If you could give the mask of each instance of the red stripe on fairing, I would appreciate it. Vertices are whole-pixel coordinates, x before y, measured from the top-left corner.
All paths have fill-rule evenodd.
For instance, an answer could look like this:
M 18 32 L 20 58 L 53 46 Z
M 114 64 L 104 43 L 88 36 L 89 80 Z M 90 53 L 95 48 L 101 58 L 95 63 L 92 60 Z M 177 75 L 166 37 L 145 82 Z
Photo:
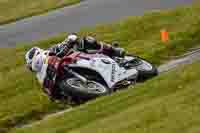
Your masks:
M 95 57 L 95 54 L 86 54 L 82 53 L 77 57 L 84 59 L 89 60 Z

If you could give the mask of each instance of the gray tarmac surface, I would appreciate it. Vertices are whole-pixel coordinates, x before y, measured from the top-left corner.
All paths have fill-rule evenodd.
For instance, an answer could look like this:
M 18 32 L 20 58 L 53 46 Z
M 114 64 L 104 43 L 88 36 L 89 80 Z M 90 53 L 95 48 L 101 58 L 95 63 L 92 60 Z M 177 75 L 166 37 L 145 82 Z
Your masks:
M 80 30 L 80 28 L 93 26 L 97 24 L 104 23 L 108 23 L 112 21 L 118 20 L 128 16 L 134 16 L 143 15 L 147 11 L 152 10 L 156 10 L 174 8 L 177 6 L 187 5 L 192 3 L 193 0 L 86 0 L 82 1 L 80 4 L 74 5 L 60 9 L 38 16 L 33 17 L 18 21 L 15 23 L 8 24 L 0 26 L 0 47 L 14 47 L 20 43 L 25 43 L 47 38 L 55 35 L 62 32 L 76 32 Z

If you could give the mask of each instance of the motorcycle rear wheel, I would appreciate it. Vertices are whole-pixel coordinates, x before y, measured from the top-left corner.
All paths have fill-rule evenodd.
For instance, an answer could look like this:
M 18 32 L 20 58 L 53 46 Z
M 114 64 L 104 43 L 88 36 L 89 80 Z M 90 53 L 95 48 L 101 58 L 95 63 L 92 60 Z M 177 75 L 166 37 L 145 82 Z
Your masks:
M 134 57 L 137 61 L 136 60 L 137 63 L 134 62 L 136 61 L 131 62 L 129 62 L 129 65 L 133 65 L 133 67 L 135 67 L 138 72 L 138 77 L 137 81 L 144 81 L 148 79 L 152 78 L 158 75 L 158 71 L 157 67 L 152 64 L 146 60 L 139 57 L 133 56 L 128 55 L 131 57 Z

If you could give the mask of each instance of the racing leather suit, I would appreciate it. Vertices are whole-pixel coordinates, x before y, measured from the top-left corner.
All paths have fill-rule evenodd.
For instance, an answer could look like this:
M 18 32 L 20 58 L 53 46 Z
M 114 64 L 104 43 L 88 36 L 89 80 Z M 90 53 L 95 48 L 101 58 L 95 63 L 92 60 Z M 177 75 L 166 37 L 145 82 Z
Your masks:
M 69 50 L 73 48 L 74 50 L 87 53 L 102 53 L 110 57 L 116 56 L 121 57 L 123 57 L 125 55 L 125 51 L 121 48 L 116 48 L 110 45 L 103 42 L 93 42 L 91 43 L 85 40 L 87 39 L 83 38 L 76 43 L 78 44 L 72 45 L 68 44 L 65 42 L 60 43 L 55 45 L 49 49 L 52 52 L 50 53 L 54 53 L 60 57 L 63 57 Z
M 73 46 L 64 42 L 55 45 L 48 50 L 48 55 L 46 56 L 46 60 L 48 56 L 55 56 L 55 55 L 60 58 L 56 58 L 58 59 L 51 61 L 54 63 L 64 56 L 72 49 L 83 52 L 90 53 L 89 51 L 93 51 L 102 53 L 111 57 L 114 56 L 123 56 L 123 51 L 121 52 L 120 48 L 118 49 L 111 46 L 102 42 L 96 43 L 90 44 L 92 43 L 85 43 L 83 38 L 77 44 Z M 51 100 L 52 99 L 60 99 L 61 96 L 59 91 L 60 91 L 59 87 L 57 87 L 57 83 L 56 85 L 57 79 L 55 79 L 55 77 L 59 77 L 57 71 L 53 65 L 47 63 L 44 58 L 44 64 L 40 72 L 37 72 L 37 77 L 39 81 L 43 86 L 43 89 L 45 93 L 47 93 Z
M 58 64 L 61 59 L 58 57 L 51 55 L 50 51 L 42 51 L 41 53 L 36 56 L 35 56 L 33 60 L 32 67 L 34 67 L 38 65 L 39 63 L 39 67 L 36 72 L 36 76 L 39 82 L 42 86 L 42 90 L 48 95 L 51 100 L 56 99 L 60 99 L 61 97 L 61 95 L 59 87 L 57 86 L 58 84 L 59 76 L 58 71 L 55 66 L 56 62 Z

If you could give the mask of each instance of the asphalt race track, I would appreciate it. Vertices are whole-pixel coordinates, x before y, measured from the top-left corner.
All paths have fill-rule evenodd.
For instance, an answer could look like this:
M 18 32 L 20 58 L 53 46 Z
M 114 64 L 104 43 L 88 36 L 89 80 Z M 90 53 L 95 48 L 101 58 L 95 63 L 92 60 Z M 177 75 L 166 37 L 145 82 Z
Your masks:
M 112 21 L 121 19 L 128 16 L 132 16 L 143 15 L 145 11 L 153 10 L 168 9 L 174 8 L 177 6 L 191 4 L 193 0 L 84 0 L 79 4 L 64 8 L 53 11 L 47 14 L 42 15 L 29 18 L 9 24 L 0 26 L 0 47 L 15 47 L 16 44 L 29 42 L 36 40 L 44 39 L 62 32 L 76 32 L 80 30 L 80 28 L 85 27 L 93 26 L 97 24 L 104 23 L 108 23 Z

